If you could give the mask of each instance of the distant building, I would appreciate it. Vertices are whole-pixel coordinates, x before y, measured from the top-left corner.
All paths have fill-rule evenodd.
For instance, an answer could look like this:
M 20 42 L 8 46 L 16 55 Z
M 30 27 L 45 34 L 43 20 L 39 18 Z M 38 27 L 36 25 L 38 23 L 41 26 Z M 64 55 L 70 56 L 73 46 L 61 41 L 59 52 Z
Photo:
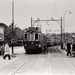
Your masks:
M 9 28 L 8 27 L 5 23 L 0 23 L 0 40 L 3 40 L 1 41 L 6 40 L 6 35 L 8 31 Z
M 4 26 L 0 25 L 0 41 L 4 41 Z

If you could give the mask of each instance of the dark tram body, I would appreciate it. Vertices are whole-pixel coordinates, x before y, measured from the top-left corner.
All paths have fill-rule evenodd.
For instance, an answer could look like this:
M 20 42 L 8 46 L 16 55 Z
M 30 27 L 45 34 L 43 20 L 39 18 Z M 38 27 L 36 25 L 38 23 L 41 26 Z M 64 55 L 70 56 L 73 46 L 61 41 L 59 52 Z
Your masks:
M 25 30 L 24 35 L 24 48 L 27 54 L 28 53 L 36 53 L 41 52 L 46 48 L 47 44 L 47 39 L 45 35 L 43 34 L 42 33 L 40 28 L 38 27 L 29 27 Z

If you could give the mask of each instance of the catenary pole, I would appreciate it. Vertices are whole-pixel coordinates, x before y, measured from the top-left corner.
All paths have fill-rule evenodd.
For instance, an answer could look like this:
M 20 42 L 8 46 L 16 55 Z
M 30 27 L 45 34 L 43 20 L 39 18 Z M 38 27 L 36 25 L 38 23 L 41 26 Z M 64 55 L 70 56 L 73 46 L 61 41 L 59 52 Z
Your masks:
M 50 21 L 56 21 L 60 24 L 61 28 L 60 26 L 61 30 L 61 50 L 63 48 L 62 37 L 62 16 L 61 19 L 53 19 L 53 17 L 49 20 L 41 20 L 39 19 L 39 21 L 47 21 L 47 22 Z M 38 20 L 32 20 L 32 17 L 31 19 L 31 27 L 32 25 L 32 21 L 38 21 Z M 61 24 L 58 22 L 61 21 Z
M 14 53 L 13 48 L 13 32 L 14 20 L 14 1 L 12 1 L 12 55 Z

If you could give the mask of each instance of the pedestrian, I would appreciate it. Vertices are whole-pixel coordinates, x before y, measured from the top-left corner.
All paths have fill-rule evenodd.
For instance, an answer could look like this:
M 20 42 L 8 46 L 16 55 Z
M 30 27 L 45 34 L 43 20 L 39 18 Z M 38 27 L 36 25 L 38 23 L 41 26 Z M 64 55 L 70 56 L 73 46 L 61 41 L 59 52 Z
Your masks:
M 70 53 L 71 56 L 71 46 L 70 41 L 68 41 L 67 46 L 67 57 Z
M 1 48 L 2 58 L 4 55 L 4 51 L 5 53 L 4 47 L 5 49 L 4 44 L 4 43 L 3 41 Z
M 66 45 L 64 41 L 63 43 L 63 48 L 64 50 Z
M 3 59 L 6 59 L 4 58 L 8 57 L 10 61 L 11 59 L 10 52 L 9 43 L 7 42 L 5 42 L 5 51 Z
M 75 51 L 75 42 L 74 40 L 72 47 L 72 51 Z

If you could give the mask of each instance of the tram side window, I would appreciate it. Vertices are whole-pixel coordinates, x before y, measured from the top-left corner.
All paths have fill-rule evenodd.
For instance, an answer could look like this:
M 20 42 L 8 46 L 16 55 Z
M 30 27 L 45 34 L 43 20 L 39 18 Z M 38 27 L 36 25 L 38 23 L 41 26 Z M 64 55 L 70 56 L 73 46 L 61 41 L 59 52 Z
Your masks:
M 35 40 L 38 40 L 38 34 L 35 34 Z
M 25 40 L 27 40 L 27 34 L 25 34 Z

